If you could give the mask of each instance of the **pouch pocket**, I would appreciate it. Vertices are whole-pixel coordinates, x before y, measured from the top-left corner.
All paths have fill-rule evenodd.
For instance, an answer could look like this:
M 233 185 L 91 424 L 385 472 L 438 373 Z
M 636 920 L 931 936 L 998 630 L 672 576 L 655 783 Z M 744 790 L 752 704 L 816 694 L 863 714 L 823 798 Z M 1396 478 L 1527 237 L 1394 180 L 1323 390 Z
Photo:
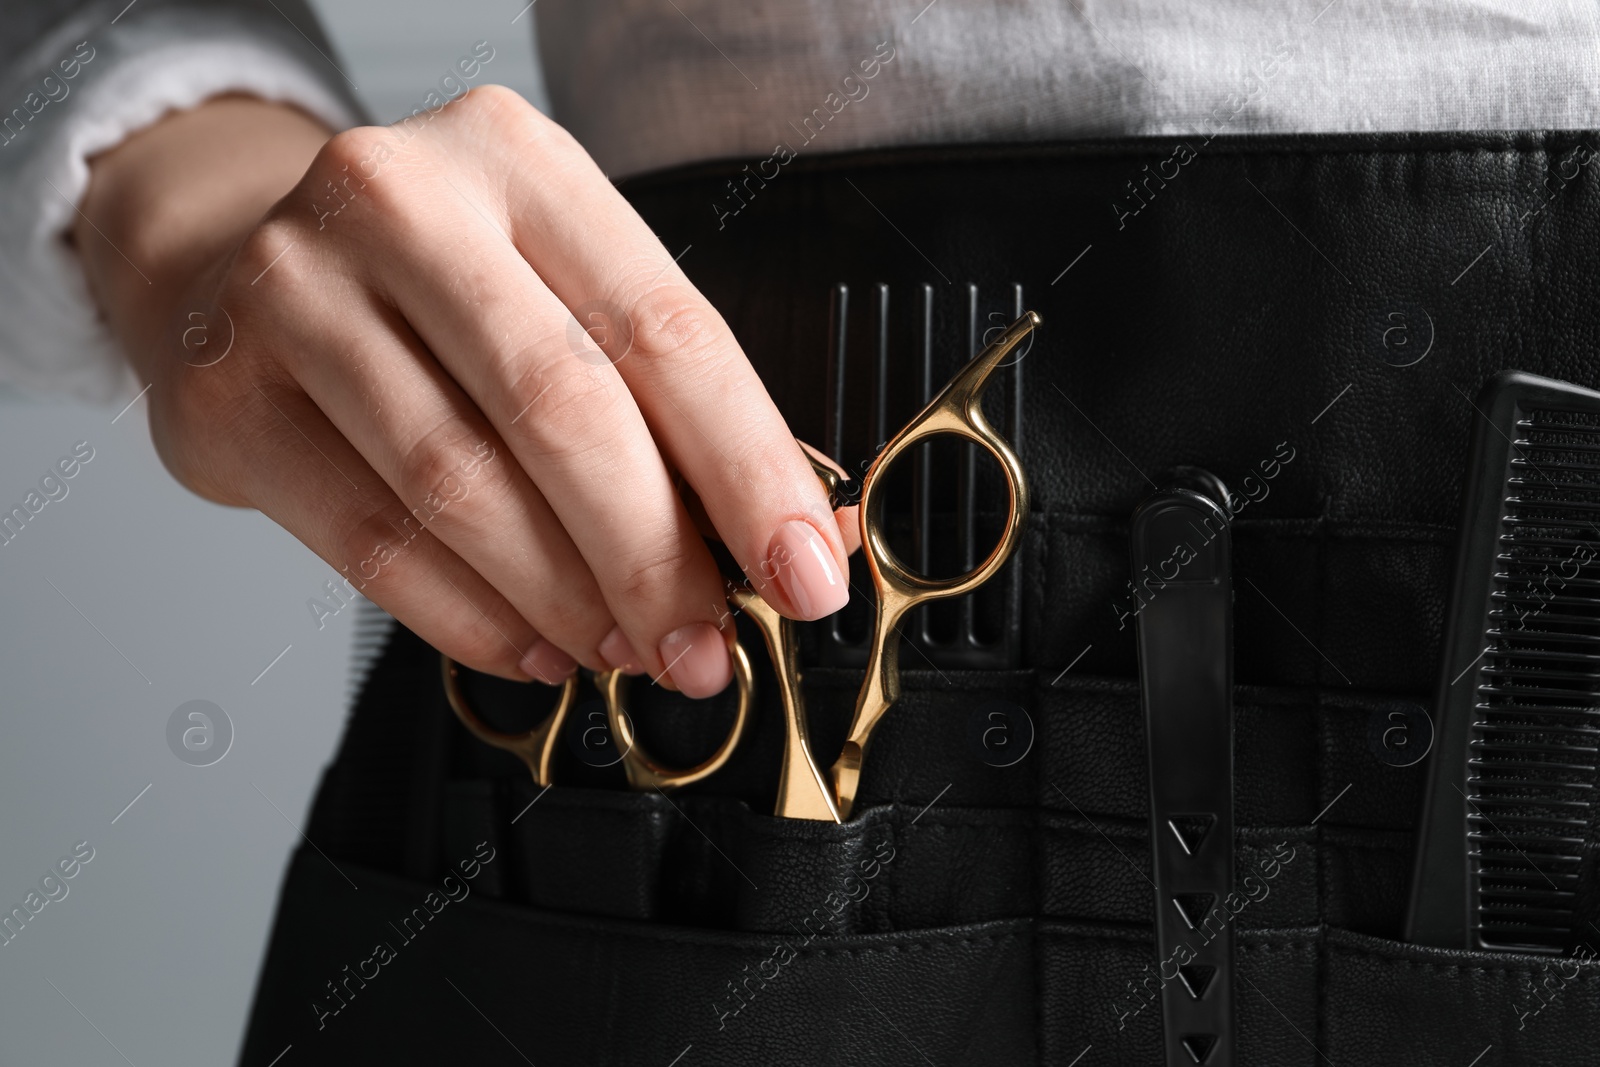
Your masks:
M 504 825 L 519 886 L 517 898 L 532 907 L 633 919 L 653 919 L 659 915 L 663 899 L 662 880 L 665 856 L 679 817 L 671 803 L 663 794 L 557 787 L 535 792 L 531 784 L 519 782 L 511 791 L 514 805 L 526 794 L 530 797 Z
M 1416 700 L 1400 694 L 1352 694 L 1314 687 L 1239 686 L 1234 690 L 1235 825 L 1268 827 L 1336 824 L 1376 830 L 1409 831 L 1420 799 L 1427 764 L 1420 759 L 1402 767 L 1381 757 L 1385 751 L 1394 756 L 1409 735 L 1386 727 L 1397 710 L 1416 707 Z M 1042 672 L 1037 697 L 1042 755 L 1039 798 L 1048 806 L 1140 822 L 1149 819 L 1148 759 L 1138 684 L 1133 679 L 1091 676 L 1079 669 L 1053 680 Z M 1410 737 L 1413 747 L 1426 740 Z
M 1093 1062 L 1100 1067 L 1143 1067 L 1163 1063 L 1161 987 L 1177 979 L 1175 967 L 1159 961 L 1153 941 L 1143 931 L 1111 925 L 1043 922 L 1035 940 L 1040 959 L 1041 1063 L 1070 1063 L 1092 1045 Z M 1238 1064 L 1311 1067 L 1322 1062 L 1294 1029 L 1310 1033 L 1317 1018 L 1318 932 L 1316 928 L 1281 930 L 1238 930 L 1235 936 L 1235 1034 Z M 1400 1063 L 1406 1060 L 1377 1056 L 1366 1063 Z M 1216 995 L 1208 985 L 1200 996 Z
M 1461 1067 L 1492 1046 L 1493 1063 L 1562 1067 L 1594 1064 L 1600 1023 L 1600 961 L 1509 953 L 1436 949 L 1330 928 L 1326 936 L 1326 978 L 1323 992 L 1322 1049 L 1334 1063 L 1380 1062 Z
M 845 824 L 782 819 L 743 810 L 735 822 L 726 851 L 745 877 L 736 883 L 734 923 L 739 930 L 790 933 L 800 928 L 838 933 L 873 933 L 1032 916 L 1037 911 L 1035 862 L 1036 812 L 1024 809 L 965 809 L 938 805 L 920 809 L 896 805 L 881 805 L 861 810 Z
M 511 779 L 451 781 L 445 788 L 442 841 L 445 861 L 470 853 L 476 842 L 486 841 L 502 859 L 484 874 L 481 895 L 554 910 L 618 918 L 649 920 L 659 918 L 668 900 L 664 874 L 680 815 L 669 800 L 658 793 L 534 785 L 525 776 Z
M 444 830 L 446 861 L 486 840 L 505 860 L 484 882 L 482 895 L 552 911 L 789 935 L 871 933 L 1023 917 L 1036 914 L 1035 812 L 1025 809 L 962 809 L 938 805 L 915 808 L 889 804 L 864 808 L 844 825 L 759 815 L 738 799 L 554 786 L 543 790 L 524 779 L 452 781 L 446 788 Z
M 1033 731 L 1039 724 L 1034 671 L 928 670 L 920 658 L 902 657 L 900 699 L 878 725 L 865 761 L 857 801 L 858 808 L 892 802 L 917 810 L 937 799 L 944 806 L 974 808 L 1031 807 L 1037 804 Z M 824 769 L 831 766 L 849 729 L 863 675 L 860 669 L 807 667 L 804 682 L 813 746 Z M 1014 728 L 1015 754 L 1002 756 L 982 741 L 991 710 L 1002 710 Z M 774 753 L 758 772 L 769 782 L 775 781 L 778 764 Z
M 892 929 L 889 903 L 893 878 L 883 876 L 896 865 L 894 808 L 886 806 L 865 810 L 846 824 L 778 818 L 742 810 L 734 820 L 728 842 L 729 863 L 738 870 L 739 880 L 733 883 L 735 905 L 731 924 L 736 930 L 802 936 L 814 933 L 840 934 Z
M 1148 926 L 1157 903 L 1151 866 L 1148 824 L 1101 817 L 1093 820 L 1073 814 L 1041 812 L 1043 865 L 1043 912 L 1053 917 L 1088 922 L 1115 922 Z M 1215 902 L 1228 907 L 1229 921 L 1248 928 L 1287 928 L 1316 924 L 1319 914 L 1319 864 L 1327 862 L 1327 852 L 1313 827 L 1237 828 L 1234 843 L 1235 899 Z
M 868 936 L 781 938 L 561 915 L 516 907 L 475 895 L 447 904 L 409 941 L 389 925 L 416 910 L 439 887 L 343 863 L 340 868 L 360 889 L 354 891 L 323 857 L 304 849 L 291 862 L 241 1061 L 265 1066 L 292 1045 L 294 1063 L 470 1063 L 593 1067 L 668 1063 L 794 1065 L 972 1063 L 1036 1063 L 1033 921 L 1019 920 Z M 390 945 L 382 962 L 375 944 Z

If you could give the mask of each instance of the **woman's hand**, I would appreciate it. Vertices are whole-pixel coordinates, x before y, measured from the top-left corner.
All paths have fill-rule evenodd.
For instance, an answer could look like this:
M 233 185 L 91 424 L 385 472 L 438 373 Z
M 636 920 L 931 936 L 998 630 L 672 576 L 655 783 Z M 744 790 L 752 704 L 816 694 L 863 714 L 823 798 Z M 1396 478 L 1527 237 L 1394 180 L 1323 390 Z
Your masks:
M 720 576 L 674 482 L 680 476 L 760 594 L 790 618 L 818 619 L 846 603 L 846 556 L 855 546 L 853 515 L 832 512 L 798 445 L 723 321 L 577 143 L 512 91 L 490 85 L 391 127 L 357 128 L 333 135 L 291 107 L 226 97 L 166 119 L 96 160 L 75 237 L 97 296 L 149 392 L 151 430 L 162 460 L 181 483 L 212 501 L 261 509 L 428 642 L 464 664 L 509 678 L 559 681 L 577 666 L 641 669 L 692 696 L 711 695 L 728 682 L 731 625 Z

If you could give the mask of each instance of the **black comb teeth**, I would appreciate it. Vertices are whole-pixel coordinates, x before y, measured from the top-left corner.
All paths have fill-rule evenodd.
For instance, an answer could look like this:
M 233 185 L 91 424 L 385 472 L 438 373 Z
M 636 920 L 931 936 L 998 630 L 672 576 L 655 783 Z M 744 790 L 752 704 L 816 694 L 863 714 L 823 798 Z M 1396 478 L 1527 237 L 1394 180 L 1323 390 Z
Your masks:
M 1600 732 L 1600 485 L 1600 419 L 1577 412 L 1536 409 L 1517 422 L 1493 587 L 1487 653 L 1479 671 L 1467 794 L 1479 937 L 1486 943 L 1562 950 L 1570 940 L 1582 855 L 1595 804 Z
M 928 283 L 893 291 L 883 283 L 854 289 L 841 283 L 831 291 L 825 448 L 859 485 L 867 466 L 891 435 L 925 406 L 939 386 L 1025 311 L 1021 285 L 1012 284 L 984 299 L 975 283 L 937 291 Z M 891 476 L 892 490 L 884 512 L 892 548 L 912 569 L 936 577 L 971 571 L 999 538 L 1006 507 L 1005 483 L 973 444 L 936 442 L 902 459 Z M 1013 668 L 1021 661 L 1021 568 L 1012 565 L 973 595 L 917 609 L 907 618 L 901 634 L 917 650 L 902 658 L 905 668 Z M 828 623 L 821 637 L 820 662 L 832 666 L 862 667 L 870 648 L 871 584 L 859 552 L 851 561 L 852 603 Z M 987 414 L 1019 454 L 1023 454 L 1022 385 L 1026 348 L 1000 373 L 1006 377 L 988 390 Z
M 1440 946 L 1559 953 L 1571 948 L 1591 910 L 1584 886 L 1594 878 L 1585 861 L 1594 835 L 1600 777 L 1600 392 L 1513 372 L 1493 380 L 1479 404 L 1493 427 L 1479 427 L 1469 479 L 1456 586 L 1448 620 L 1438 706 L 1439 726 L 1408 926 L 1410 939 Z

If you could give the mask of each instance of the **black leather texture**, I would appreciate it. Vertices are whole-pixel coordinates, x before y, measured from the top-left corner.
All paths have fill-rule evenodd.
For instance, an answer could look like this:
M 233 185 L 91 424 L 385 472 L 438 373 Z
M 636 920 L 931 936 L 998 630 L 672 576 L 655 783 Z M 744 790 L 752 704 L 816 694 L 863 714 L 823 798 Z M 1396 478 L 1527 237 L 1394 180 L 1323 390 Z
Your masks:
M 801 157 L 761 182 L 737 160 L 627 182 L 623 190 L 732 327 L 799 437 L 822 443 L 829 433 L 824 361 L 837 335 L 858 352 L 887 337 L 889 426 L 920 406 L 909 377 L 916 317 L 929 307 L 940 381 L 1020 302 L 1045 320 L 1022 360 L 1021 451 L 1035 499 L 1021 550 L 1021 647 L 1014 664 L 975 669 L 903 652 L 905 695 L 874 738 L 854 820 L 839 827 L 775 820 L 770 813 L 782 730 L 769 668 L 757 654 L 759 707 L 748 742 L 723 773 L 672 797 L 621 792 L 620 774 L 570 748 L 549 791 L 535 789 L 520 763 L 467 737 L 439 692 L 436 653 L 400 630 L 363 693 L 288 876 L 241 1062 L 251 1065 L 366 1061 L 573 1064 L 1155 1064 L 1162 1054 L 1145 749 L 1128 567 L 1128 516 L 1177 466 L 1204 466 L 1247 501 L 1234 518 L 1236 871 L 1269 889 L 1233 915 L 1237 1064 L 1590 1064 L 1600 1016 L 1600 963 L 1418 948 L 1399 943 L 1428 738 L 1392 728 L 1432 698 L 1475 393 L 1490 373 L 1513 367 L 1589 386 L 1600 384 L 1597 134 L 1574 132 L 1222 138 L 1178 152 L 1181 139 Z M 645 743 L 662 760 L 692 762 L 716 746 L 732 695 L 702 705 L 641 685 L 633 717 Z M 806 686 L 818 751 L 838 751 L 862 673 L 824 662 L 816 626 L 805 628 Z M 495 856 L 409 941 L 396 926 L 480 848 Z M 528 693 L 484 680 L 475 691 L 499 720 L 527 714 Z M 394 953 L 363 986 L 345 977 L 386 940 Z M 1019 749 L 997 748 L 983 728 L 999 708 Z M 875 444 L 851 421 L 846 461 L 869 457 Z M 974 488 L 979 527 L 993 515 L 992 484 Z M 731 180 L 748 204 L 726 216 Z M 836 287 L 853 295 L 841 320 Z

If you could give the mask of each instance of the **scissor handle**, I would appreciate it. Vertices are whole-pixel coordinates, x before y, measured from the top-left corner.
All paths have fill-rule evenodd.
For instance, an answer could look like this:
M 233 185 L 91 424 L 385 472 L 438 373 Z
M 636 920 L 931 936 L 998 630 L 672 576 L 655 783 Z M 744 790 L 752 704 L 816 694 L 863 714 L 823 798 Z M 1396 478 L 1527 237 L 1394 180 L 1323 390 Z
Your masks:
M 863 542 L 876 584 L 889 587 L 911 607 L 933 600 L 957 596 L 973 591 L 991 579 L 1014 552 L 1029 506 L 1028 487 L 1021 461 L 1005 438 L 990 424 L 982 408 L 982 397 L 993 376 L 1009 355 L 1042 321 L 1037 313 L 1028 311 L 969 363 L 883 448 L 866 473 L 859 517 Z M 898 559 L 888 544 L 882 520 L 886 489 L 883 475 L 894 462 L 916 445 L 939 435 L 953 435 L 980 445 L 1000 464 L 1009 494 L 1007 522 L 996 546 L 976 568 L 964 575 L 938 579 L 919 574 Z
M 550 786 L 555 747 L 568 713 L 575 702 L 578 681 L 575 673 L 565 681 L 554 710 L 532 729 L 524 732 L 505 732 L 492 727 L 479 717 L 468 701 L 460 683 L 458 665 L 449 657 L 441 654 L 442 680 L 447 699 L 454 713 L 468 731 L 483 742 L 516 755 L 527 765 L 536 785 Z
M 820 769 L 811 748 L 793 623 L 773 609 L 754 588 L 729 582 L 726 593 L 728 605 L 751 619 L 762 633 L 774 669 L 784 713 L 785 736 L 774 814 L 778 817 L 842 823 L 831 779 Z M 804 444 L 801 449 L 828 496 L 830 507 L 836 509 L 856 504 L 861 483 L 845 480 L 835 469 L 819 460 Z
M 784 711 L 785 738 L 774 814 L 778 817 L 842 823 L 831 780 L 820 769 L 812 752 L 801 682 L 798 652 L 793 623 L 781 615 L 749 587 L 731 586 L 727 594 L 728 603 L 749 617 L 762 633 L 771 658 Z
M 861 482 L 850 479 L 817 458 L 808 447 L 802 447 L 802 451 L 828 497 L 830 507 L 836 510 L 845 507 L 855 506 L 860 503 Z
M 866 681 L 859 694 L 850 732 L 832 771 L 840 810 L 847 817 L 856 793 L 864 751 L 873 729 L 900 697 L 898 627 L 906 612 L 923 603 L 970 593 L 991 579 L 1015 552 L 1029 508 L 1028 486 L 1019 456 L 988 420 L 981 407 L 984 391 L 1005 359 L 1042 321 L 1037 313 L 1028 311 L 964 367 L 881 451 L 866 472 L 859 516 L 861 539 L 877 593 L 876 619 Z M 1009 494 L 1007 521 L 997 544 L 975 569 L 957 577 L 938 579 L 916 573 L 895 556 L 884 533 L 884 472 L 912 447 L 938 435 L 953 435 L 981 445 L 1000 465 Z
M 716 772 L 728 762 L 744 735 L 753 703 L 753 671 L 750 658 L 737 640 L 730 649 L 738 692 L 738 703 L 733 724 L 720 746 L 709 758 L 691 768 L 679 769 L 664 766 L 651 757 L 638 741 L 626 710 L 625 693 L 628 676 L 616 670 L 595 673 L 595 683 L 603 696 L 612 736 L 623 754 L 622 761 L 630 788 L 639 791 L 654 788 L 669 791 L 695 783 Z

